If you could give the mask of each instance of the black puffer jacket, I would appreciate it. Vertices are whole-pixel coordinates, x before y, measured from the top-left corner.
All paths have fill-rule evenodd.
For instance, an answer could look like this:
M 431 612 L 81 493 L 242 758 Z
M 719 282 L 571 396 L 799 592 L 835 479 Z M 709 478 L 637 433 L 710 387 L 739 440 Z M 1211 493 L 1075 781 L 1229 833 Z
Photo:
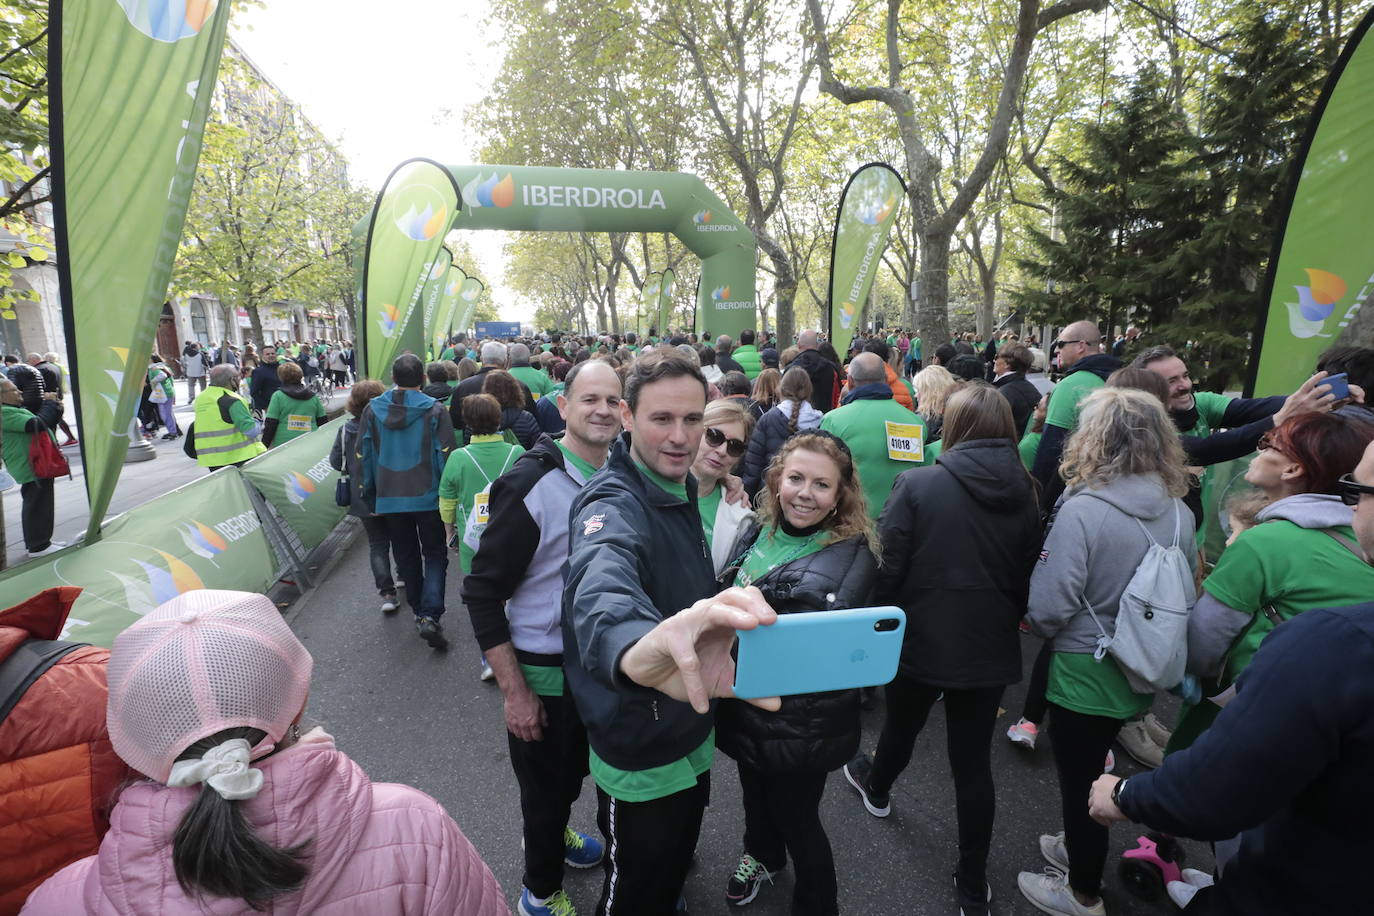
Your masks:
M 717 742 L 720 749 L 742 764 L 764 772 L 828 772 L 839 768 L 856 755 L 860 740 L 859 693 L 856 689 L 784 697 L 779 712 L 768 712 L 739 700 L 722 700 L 717 710 Z M 861 537 L 855 537 L 778 567 L 755 583 L 775 610 L 782 613 L 866 607 L 876 574 L 876 559 Z M 746 550 L 757 538 L 757 532 L 743 541 Z
M 953 689 L 999 686 L 1020 681 L 1021 667 L 1018 621 L 1026 609 L 1030 577 L 1042 540 L 1036 489 L 1010 439 L 963 441 L 940 455 L 935 466 L 913 469 L 899 475 L 878 524 L 884 559 L 874 590 L 874 605 L 892 604 L 904 608 L 907 620 L 899 672 L 924 684 Z
M 504 431 L 508 429 L 516 436 L 521 446 L 527 450 L 532 449 L 542 433 L 541 429 L 534 415 L 520 408 L 503 408 L 502 412 L 500 429 Z
M 1012 373 L 995 380 L 993 384 L 1011 405 L 1014 424 L 1018 438 L 1024 434 L 1031 416 L 1038 404 L 1041 397 L 1039 390 L 1027 380 L 1024 373 Z

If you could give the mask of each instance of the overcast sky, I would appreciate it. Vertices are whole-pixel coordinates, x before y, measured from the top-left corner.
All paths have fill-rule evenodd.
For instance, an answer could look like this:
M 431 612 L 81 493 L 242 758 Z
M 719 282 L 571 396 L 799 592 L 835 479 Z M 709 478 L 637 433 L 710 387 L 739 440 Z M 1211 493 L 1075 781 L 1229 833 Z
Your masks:
M 362 14 L 330 0 L 267 0 L 264 9 L 236 9 L 232 37 L 267 76 L 285 92 L 326 135 L 340 142 L 354 179 L 377 191 L 396 164 L 413 156 L 424 156 L 446 164 L 474 163 L 477 139 L 463 124 L 463 113 L 483 97 L 502 61 L 504 50 L 488 40 L 486 1 L 390 0 Z M 479 260 L 477 270 L 492 291 L 503 320 L 529 320 L 533 316 L 502 291 L 504 233 L 474 232 L 467 238 Z

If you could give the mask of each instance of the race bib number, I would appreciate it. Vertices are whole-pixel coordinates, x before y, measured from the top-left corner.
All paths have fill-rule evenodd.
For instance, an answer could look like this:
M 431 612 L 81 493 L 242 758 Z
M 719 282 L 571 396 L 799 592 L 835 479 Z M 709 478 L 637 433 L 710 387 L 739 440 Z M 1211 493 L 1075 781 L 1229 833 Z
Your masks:
M 312 428 L 311 422 L 313 417 L 306 415 L 287 415 L 287 430 L 295 432 L 309 432 Z
M 474 495 L 473 512 L 473 516 L 477 525 L 485 526 L 489 520 L 489 492 L 480 492 Z
M 885 421 L 888 457 L 891 461 L 922 462 L 924 453 L 924 428 L 918 424 L 902 424 L 889 421 Z

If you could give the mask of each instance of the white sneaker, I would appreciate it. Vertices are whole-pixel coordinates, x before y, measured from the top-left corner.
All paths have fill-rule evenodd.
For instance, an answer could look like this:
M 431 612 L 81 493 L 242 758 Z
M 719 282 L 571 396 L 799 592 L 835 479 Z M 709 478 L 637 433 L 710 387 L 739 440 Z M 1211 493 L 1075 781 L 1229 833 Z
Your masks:
M 1048 863 L 1065 872 L 1071 869 L 1065 841 L 1065 835 L 1062 831 L 1053 835 L 1041 835 L 1039 839 L 1040 850 L 1043 856 Z
M 1018 887 L 1029 902 L 1043 912 L 1060 916 L 1106 916 L 1105 905 L 1100 897 L 1095 904 L 1088 906 L 1079 903 L 1069 886 L 1067 874 L 1055 868 L 1047 868 L 1040 874 L 1021 872 L 1018 876 Z
M 1013 743 L 1022 745 L 1032 751 L 1035 747 L 1038 736 L 1038 726 L 1024 718 L 1020 718 L 1016 723 L 1009 727 L 1007 734 L 1008 739 Z
M 55 553 L 59 551 L 67 546 L 67 542 L 54 540 L 50 542 L 49 546 L 39 551 L 28 551 L 27 556 L 31 558 L 40 557 Z
M 494 680 L 494 672 L 490 665 L 484 661 L 483 664 L 480 675 L 480 680 L 487 682 Z
M 1114 752 L 1110 749 L 1108 749 L 1104 763 L 1103 773 L 1109 774 L 1114 771 L 1116 761 L 1115 760 Z
M 399 608 L 395 596 L 385 597 L 384 595 L 380 610 L 384 613 L 390 613 L 394 612 Z

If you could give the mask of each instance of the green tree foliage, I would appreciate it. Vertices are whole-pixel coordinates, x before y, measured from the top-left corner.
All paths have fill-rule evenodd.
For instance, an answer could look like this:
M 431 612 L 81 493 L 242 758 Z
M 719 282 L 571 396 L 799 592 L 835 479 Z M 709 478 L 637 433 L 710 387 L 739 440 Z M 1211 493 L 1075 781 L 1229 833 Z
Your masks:
M 48 258 L 52 240 L 49 230 L 39 221 L 39 208 L 48 202 L 47 117 L 47 79 L 46 66 L 48 23 L 46 0 L 8 0 L 0 13 L 0 235 L 9 251 L 0 261 L 0 317 L 14 319 L 14 306 L 21 301 L 38 301 L 38 292 L 14 287 L 13 271 Z

